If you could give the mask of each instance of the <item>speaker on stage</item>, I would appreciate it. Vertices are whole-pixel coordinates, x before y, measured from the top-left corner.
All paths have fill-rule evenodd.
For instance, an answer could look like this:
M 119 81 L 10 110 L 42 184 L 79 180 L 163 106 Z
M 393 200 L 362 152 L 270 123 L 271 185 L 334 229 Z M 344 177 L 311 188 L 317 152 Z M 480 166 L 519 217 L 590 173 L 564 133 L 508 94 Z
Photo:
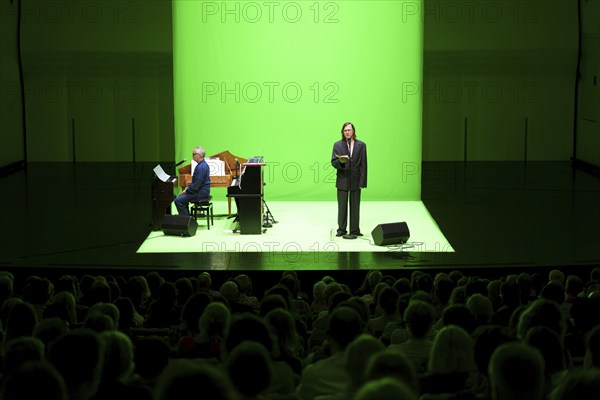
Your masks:
M 184 236 L 195 236 L 198 226 L 197 221 L 190 216 L 180 215 L 173 215 L 165 214 L 163 218 L 161 228 L 165 235 Z
M 410 236 L 409 228 L 405 222 L 398 222 L 394 223 L 386 223 L 377 225 L 371 233 L 375 244 L 381 246 L 393 244 L 402 244 L 407 242 Z

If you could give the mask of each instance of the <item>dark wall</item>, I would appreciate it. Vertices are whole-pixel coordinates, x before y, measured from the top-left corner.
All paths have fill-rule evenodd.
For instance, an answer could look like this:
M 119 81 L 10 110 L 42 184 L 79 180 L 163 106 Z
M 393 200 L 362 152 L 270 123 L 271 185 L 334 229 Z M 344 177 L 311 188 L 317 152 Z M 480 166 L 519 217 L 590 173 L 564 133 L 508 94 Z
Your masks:
M 407 1 L 398 23 L 414 17 L 424 19 L 423 121 L 423 161 L 460 160 L 568 160 L 572 154 L 578 34 L 577 2 L 570 0 L 498 1 L 453 2 L 428 0 L 423 3 Z M 171 0 L 67 1 L 23 0 L 21 22 L 27 123 L 26 138 L 27 161 L 148 161 L 173 159 L 173 85 Z M 24 157 L 16 50 L 16 1 L 1 0 L 2 84 L 0 167 Z M 578 126 L 582 147 L 578 154 L 597 161 L 600 157 L 597 122 L 588 120 Z M 588 36 L 597 43 L 599 30 L 598 2 L 582 0 L 589 6 L 584 12 Z M 598 72 L 598 57 L 597 53 L 587 58 L 589 70 Z M 398 88 L 399 102 L 415 94 Z M 591 109 L 597 117 L 598 102 Z M 596 87 L 591 100 L 599 98 Z

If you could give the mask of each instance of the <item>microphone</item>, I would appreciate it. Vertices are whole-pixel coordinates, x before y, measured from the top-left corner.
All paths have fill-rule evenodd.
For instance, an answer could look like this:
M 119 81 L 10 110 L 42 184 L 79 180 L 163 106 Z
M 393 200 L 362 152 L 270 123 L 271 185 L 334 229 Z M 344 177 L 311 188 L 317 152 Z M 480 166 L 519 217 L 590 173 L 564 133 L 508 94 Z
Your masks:
M 184 159 L 179 162 L 175 164 L 175 168 L 176 167 L 182 164 L 188 160 L 186 159 Z

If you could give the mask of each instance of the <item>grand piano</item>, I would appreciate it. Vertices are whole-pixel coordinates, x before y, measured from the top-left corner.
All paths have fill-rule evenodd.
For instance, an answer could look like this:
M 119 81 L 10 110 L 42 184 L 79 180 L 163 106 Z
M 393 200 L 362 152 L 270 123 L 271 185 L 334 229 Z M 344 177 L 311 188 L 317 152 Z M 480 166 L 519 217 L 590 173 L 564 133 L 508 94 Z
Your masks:
M 263 173 L 262 168 L 265 164 L 261 162 L 248 162 L 248 159 L 236 156 L 227 151 L 218 153 L 205 158 L 209 164 L 212 160 L 222 160 L 224 165 L 223 172 L 217 172 L 222 168 L 215 168 L 214 172 L 211 165 L 211 187 L 227 187 L 228 215 L 232 217 L 231 206 L 231 199 L 235 200 L 240 228 L 240 234 L 258 234 L 262 233 L 263 215 Z M 191 169 L 193 165 L 189 164 L 178 169 L 179 175 L 179 185 L 183 191 L 192 180 Z
M 228 150 L 206 157 L 206 159 L 216 159 L 224 161 L 224 171 L 213 175 L 212 171 L 210 176 L 211 184 L 211 188 L 222 187 L 227 188 L 231 186 L 234 177 L 238 177 L 241 173 L 241 168 L 242 164 L 247 162 L 246 158 L 239 157 L 232 154 Z M 191 164 L 188 164 L 178 169 L 179 175 L 179 185 L 182 191 L 192 182 L 191 168 Z M 231 208 L 231 198 L 228 196 L 228 216 L 232 217 Z

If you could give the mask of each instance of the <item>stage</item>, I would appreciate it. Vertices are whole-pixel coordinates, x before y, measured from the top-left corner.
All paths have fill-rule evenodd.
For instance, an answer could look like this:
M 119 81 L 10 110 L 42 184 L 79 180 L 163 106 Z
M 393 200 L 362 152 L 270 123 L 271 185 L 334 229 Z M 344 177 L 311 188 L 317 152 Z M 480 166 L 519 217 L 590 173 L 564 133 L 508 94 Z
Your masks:
M 239 227 L 234 218 L 227 218 L 227 201 L 213 202 L 214 213 L 218 215 L 214 220 L 214 225 L 208 229 L 205 218 L 198 218 L 198 228 L 194 236 L 188 237 L 164 235 L 162 231 L 151 232 L 137 251 L 139 253 L 170 253 L 175 252 L 230 253 L 243 252 L 280 253 L 282 257 L 290 261 L 300 257 L 300 253 L 377 252 L 403 251 L 418 252 L 453 252 L 452 248 L 421 201 L 387 202 L 365 201 L 361 202 L 361 224 L 363 236 L 353 240 L 336 237 L 337 206 L 336 202 L 273 202 L 266 203 L 275 223 L 270 216 L 263 219 L 263 234 L 242 234 L 236 231 Z M 398 243 L 380 247 L 374 243 L 371 233 L 379 223 L 406 222 L 410 232 L 410 239 L 404 244 Z
M 230 219 L 219 217 L 209 232 L 204 220 L 198 220 L 199 227 L 195 237 L 169 237 L 151 230 L 151 187 L 153 162 L 143 163 L 58 163 L 30 164 L 27 169 L 0 179 L 0 203 L 3 213 L 0 235 L 0 269 L 40 269 L 61 272 L 68 269 L 165 270 L 312 270 L 421 269 L 437 270 L 466 269 L 491 270 L 498 267 L 505 275 L 509 268 L 516 272 L 557 267 L 584 271 L 600 264 L 600 179 L 583 171 L 573 169 L 569 162 L 438 162 L 422 164 L 422 202 L 363 202 L 361 219 L 362 239 L 350 240 L 329 236 L 336 223 L 336 202 L 303 203 L 267 202 L 277 222 L 262 235 L 244 235 L 228 232 Z M 370 244 L 371 231 L 377 224 L 406 221 L 411 234 L 408 247 L 381 247 Z M 225 199 L 214 198 L 217 214 L 226 212 Z

